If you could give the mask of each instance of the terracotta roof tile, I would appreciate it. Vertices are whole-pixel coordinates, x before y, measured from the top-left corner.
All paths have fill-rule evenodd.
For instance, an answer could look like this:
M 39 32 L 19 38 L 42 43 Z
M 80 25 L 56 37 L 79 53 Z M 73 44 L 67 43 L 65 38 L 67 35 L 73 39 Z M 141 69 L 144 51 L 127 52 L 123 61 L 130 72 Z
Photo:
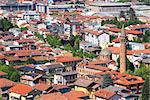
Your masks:
M 14 82 L 4 78 L 0 78 L 0 88 L 4 87 L 15 86 L 17 84 Z
M 82 97 L 85 97 L 89 95 L 87 95 L 83 92 L 81 91 L 77 91 L 73 90 L 69 92 L 64 94 L 65 98 L 66 96 L 68 100 L 78 100 Z
M 130 34 L 136 35 L 143 34 L 142 32 L 134 30 L 125 30 L 125 33 Z M 106 30 L 111 31 L 117 33 L 121 32 L 121 29 L 117 28 L 109 28 Z
M 7 74 L 7 73 L 0 71 L 0 76 L 8 75 Z
M 44 94 L 41 96 L 39 100 L 47 100 L 49 98 L 51 100 L 69 100 L 64 96 L 62 96 L 64 95 L 58 92 L 55 93 L 45 94 Z
M 86 65 L 85 67 L 92 69 L 103 71 L 108 71 L 109 69 L 109 68 L 98 65 L 94 65 L 90 64 L 91 65 Z
M 108 99 L 107 100 L 111 98 L 111 97 L 115 95 L 115 93 L 111 91 L 103 89 L 97 91 L 93 94 L 96 96 L 104 99 Z
M 83 32 L 86 32 L 90 34 L 97 35 L 101 35 L 103 32 L 98 31 L 90 29 L 84 29 Z
M 33 90 L 33 88 L 27 85 L 21 84 L 17 84 L 17 85 L 9 89 L 10 92 L 12 92 L 23 95 L 23 96 L 27 94 Z
M 136 25 L 131 25 L 127 28 L 129 28 L 133 30 L 143 28 L 150 28 L 150 24 L 139 24 L 141 25 L 138 24 Z
M 40 83 L 42 84 L 38 84 L 33 87 L 34 88 L 39 90 L 44 91 L 51 87 L 53 85 L 47 85 L 49 84 Z
M 68 62 L 77 61 L 81 61 L 83 59 L 79 57 L 70 57 L 64 56 L 62 57 L 57 57 L 54 59 L 58 62 L 65 63 L 63 62 Z

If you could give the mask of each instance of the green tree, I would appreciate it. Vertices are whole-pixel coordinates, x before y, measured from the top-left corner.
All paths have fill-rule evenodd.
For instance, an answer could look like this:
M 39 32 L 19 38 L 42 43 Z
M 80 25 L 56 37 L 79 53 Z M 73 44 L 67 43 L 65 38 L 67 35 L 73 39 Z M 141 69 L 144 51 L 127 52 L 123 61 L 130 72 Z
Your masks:
M 143 42 L 150 42 L 150 30 L 146 30 L 144 35 L 143 36 Z
M 103 77 L 103 81 L 101 87 L 104 88 L 109 87 L 107 86 L 113 85 L 113 80 L 111 78 L 110 74 L 104 74 Z
M 19 28 L 21 29 L 21 32 L 28 30 L 28 28 L 24 27 Z
M 77 37 L 74 42 L 74 48 L 75 50 L 79 50 L 79 47 L 80 39 L 81 38 Z
M 150 67 L 147 67 L 143 66 L 143 67 L 136 70 L 135 69 L 134 75 L 139 76 L 145 79 L 148 78 L 150 78 Z
M 31 57 L 27 59 L 29 60 L 26 61 L 27 64 L 35 64 L 37 62 Z
M 53 47 L 57 47 L 61 45 L 61 39 L 60 41 L 59 37 L 50 35 L 49 36 L 48 35 L 46 39 L 49 44 Z
M 74 49 L 70 44 L 69 42 L 67 45 L 65 45 L 64 49 L 68 51 L 74 51 Z
M 7 73 L 8 77 L 8 79 L 12 80 L 13 81 L 18 82 L 20 77 L 20 74 L 17 70 L 10 66 L 8 66 L 2 63 L 0 63 L 0 71 L 2 71 L 6 73 Z
M 7 31 L 11 28 L 13 28 L 13 24 L 6 18 L 4 18 L 0 20 L 1 25 L 2 23 L 3 31 Z
M 16 71 L 12 73 L 10 77 L 11 80 L 15 82 L 18 82 L 16 81 L 20 80 L 20 74 Z
M 145 81 L 144 85 L 142 89 L 142 100 L 149 100 L 150 98 L 150 86 L 149 81 L 150 77 L 148 78 L 146 78 Z

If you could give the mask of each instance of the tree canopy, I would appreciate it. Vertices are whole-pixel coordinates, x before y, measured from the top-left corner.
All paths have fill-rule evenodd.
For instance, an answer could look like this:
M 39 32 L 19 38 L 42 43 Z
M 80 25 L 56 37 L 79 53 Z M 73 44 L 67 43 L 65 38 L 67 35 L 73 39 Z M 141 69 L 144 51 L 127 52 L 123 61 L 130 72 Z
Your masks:
M 146 30 L 144 35 L 143 36 L 143 42 L 150 42 L 150 30 Z
M 103 77 L 103 81 L 101 87 L 104 88 L 109 87 L 107 86 L 113 85 L 113 80 L 111 78 L 110 74 L 104 74 Z
M 8 66 L 2 63 L 0 63 L 0 71 L 2 71 L 8 74 L 8 79 L 12 80 L 13 81 L 18 82 L 20 78 L 20 73 L 11 66 Z
M 53 47 L 57 47 L 61 45 L 61 40 L 58 38 L 60 37 L 49 35 L 46 37 L 47 42 Z
M 6 18 L 2 18 L 0 21 L 1 24 L 3 28 L 3 31 L 7 31 L 11 28 L 13 28 L 13 24 Z

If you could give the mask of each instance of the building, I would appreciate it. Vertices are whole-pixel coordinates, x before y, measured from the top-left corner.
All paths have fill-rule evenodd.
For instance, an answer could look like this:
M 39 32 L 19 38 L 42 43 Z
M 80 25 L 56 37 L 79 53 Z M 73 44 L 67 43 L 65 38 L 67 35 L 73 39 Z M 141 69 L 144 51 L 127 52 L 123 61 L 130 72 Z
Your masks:
M 76 67 L 78 68 L 76 69 L 79 74 L 79 76 L 86 75 L 93 75 L 99 72 L 105 72 L 111 70 L 108 68 L 100 65 L 88 64 L 80 64 Z
M 76 81 L 77 77 L 77 72 L 62 72 L 62 73 L 54 75 L 54 84 L 57 84 L 68 85 Z
M 125 77 L 122 77 L 119 79 L 115 81 L 114 82 L 115 86 L 126 89 L 131 90 L 131 93 L 136 94 L 141 94 L 144 82 L 144 81 L 141 77 L 135 76 L 126 76 L 128 77 L 123 78 Z
M 9 98 L 8 94 L 8 90 L 12 87 L 16 85 L 17 83 L 14 82 L 4 78 L 0 78 L 0 95 L 2 98 L 2 99 L 6 100 L 4 99 L 8 100 L 8 96 Z M 2 74 L 1 71 L 0 73 Z
M 126 89 L 114 86 L 110 86 L 105 88 L 106 90 L 114 92 L 120 95 L 121 95 L 121 99 L 126 100 L 131 100 L 129 99 L 133 100 L 131 99 L 135 100 L 133 99 L 139 99 L 139 96 L 137 94 L 133 94 L 132 95 L 131 90 Z
M 58 57 L 56 57 L 55 60 L 56 62 L 63 63 L 65 66 L 65 70 L 68 71 L 72 71 L 76 70 L 76 64 L 81 61 L 82 61 L 82 58 L 78 57 L 62 56 Z
M 84 34 L 84 40 L 91 43 L 92 44 L 96 46 L 102 46 L 100 47 L 107 45 L 110 41 L 110 36 L 106 33 L 101 30 L 101 31 L 94 30 L 90 29 L 85 29 L 83 30 Z
M 31 74 L 27 74 L 22 76 L 21 75 L 20 82 L 28 85 L 33 86 L 40 83 L 46 83 L 46 79 L 47 78 L 43 77 L 44 76 L 40 74 L 30 73 Z
M 129 10 L 129 9 L 131 5 L 127 3 L 122 3 L 108 2 L 93 2 L 88 5 L 91 10 L 97 12 L 118 12 L 119 13 L 121 11 L 125 11 Z
M 9 100 L 21 99 L 22 100 L 30 100 L 28 99 L 32 100 L 36 98 L 36 96 L 40 95 L 41 93 L 41 92 L 27 85 L 21 84 L 17 84 L 17 85 L 9 89 Z
M 121 95 L 119 95 L 114 92 L 108 90 L 102 89 L 100 90 L 99 90 L 94 93 L 94 97 L 95 99 L 93 100 L 120 100 L 121 99 Z

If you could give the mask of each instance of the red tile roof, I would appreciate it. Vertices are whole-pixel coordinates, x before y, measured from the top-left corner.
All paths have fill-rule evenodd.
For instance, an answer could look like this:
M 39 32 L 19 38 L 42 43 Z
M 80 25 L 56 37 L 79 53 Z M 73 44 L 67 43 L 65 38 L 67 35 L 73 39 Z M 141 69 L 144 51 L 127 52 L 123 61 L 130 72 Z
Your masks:
M 93 94 L 97 97 L 102 98 L 108 100 L 113 96 L 115 95 L 115 93 L 111 91 L 103 89 L 97 91 Z
M 15 86 L 17 84 L 14 82 L 4 78 L 0 78 L 0 88 L 4 87 Z
M 144 83 L 144 81 L 141 77 L 135 76 L 130 76 L 126 77 L 122 77 L 119 79 L 113 82 L 116 84 L 126 85 L 130 85 L 135 84 Z
M 0 71 L 0 76 L 8 75 L 7 74 L 7 73 Z
M 41 83 L 36 85 L 32 88 L 34 88 L 42 91 L 44 91 L 51 87 L 53 85 L 43 84 L 45 83 Z
M 89 95 L 87 95 L 83 92 L 81 91 L 77 91 L 73 90 L 69 92 L 64 94 L 65 97 L 69 100 L 80 100 L 81 97 L 85 97 Z
M 58 92 L 55 93 L 45 94 L 44 94 L 41 96 L 39 100 L 49 100 L 47 99 L 54 100 L 69 100 L 64 96 L 62 96 L 64 95 Z
M 117 38 L 112 41 L 112 42 L 119 43 L 120 43 L 120 38 Z
M 90 34 L 97 35 L 101 35 L 103 32 L 98 31 L 90 29 L 84 29 L 83 32 L 86 32 Z
M 109 68 L 98 65 L 94 65 L 90 64 L 92 65 L 86 65 L 86 69 L 87 68 L 98 70 L 103 71 L 108 71 L 109 69 Z
M 68 86 L 64 85 L 57 84 L 59 85 L 54 85 L 54 89 L 57 90 L 65 88 L 70 88 Z
M 33 88 L 27 85 L 21 84 L 17 84 L 17 85 L 9 89 L 10 92 L 13 92 L 24 96 L 25 95 L 27 94 L 33 90 Z
M 125 33 L 130 34 L 136 35 L 143 34 L 142 32 L 134 30 L 126 30 L 125 28 Z M 117 33 L 121 32 L 121 29 L 117 28 L 109 28 L 106 30 L 111 31 Z
M 72 57 L 64 56 L 62 57 L 57 57 L 54 59 L 58 62 L 65 63 L 63 62 L 68 62 L 77 61 L 81 61 L 83 59 L 79 57 Z
M 139 24 L 141 25 L 138 24 L 136 25 L 130 25 L 128 28 L 133 30 L 143 28 L 150 28 L 150 24 Z
M 32 43 L 36 42 L 32 39 L 20 39 L 22 40 L 17 40 L 17 42 L 22 43 L 27 42 Z

